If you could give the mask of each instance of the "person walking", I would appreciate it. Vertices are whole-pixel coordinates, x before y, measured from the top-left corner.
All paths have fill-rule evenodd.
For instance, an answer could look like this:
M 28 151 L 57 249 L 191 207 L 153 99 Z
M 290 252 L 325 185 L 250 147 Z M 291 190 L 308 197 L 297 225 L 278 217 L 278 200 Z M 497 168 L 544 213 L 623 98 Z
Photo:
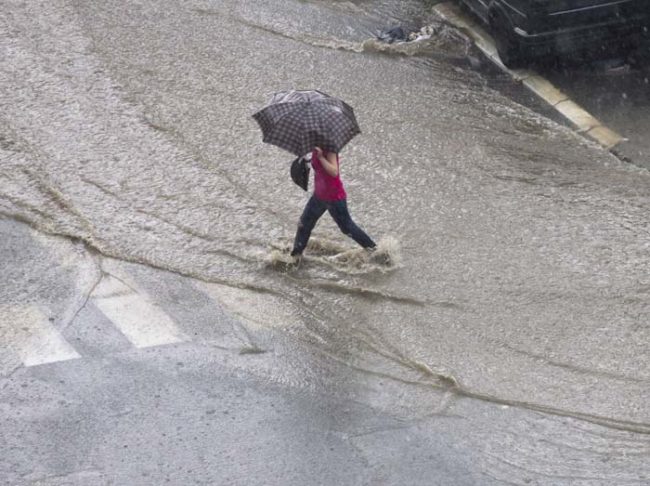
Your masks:
M 312 231 L 321 216 L 328 211 L 342 232 L 351 238 L 364 248 L 371 250 L 376 249 L 376 243 L 360 228 L 355 224 L 350 215 L 347 206 L 347 196 L 340 177 L 340 162 L 339 155 L 334 152 L 324 152 L 319 146 L 312 151 L 311 163 L 314 170 L 314 192 L 306 205 L 300 218 L 291 255 L 296 262 L 300 261 L 302 254 L 306 247 Z

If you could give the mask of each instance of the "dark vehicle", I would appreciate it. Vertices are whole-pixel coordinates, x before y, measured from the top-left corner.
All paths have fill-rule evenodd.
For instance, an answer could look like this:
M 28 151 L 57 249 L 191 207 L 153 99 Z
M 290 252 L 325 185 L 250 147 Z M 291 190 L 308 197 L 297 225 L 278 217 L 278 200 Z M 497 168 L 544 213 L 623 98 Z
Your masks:
M 521 67 L 536 58 L 552 55 L 601 50 L 616 45 L 638 46 L 647 35 L 650 24 L 650 0 L 460 0 L 462 4 L 470 9 L 488 25 L 493 34 L 499 55 L 503 63 L 509 67 Z

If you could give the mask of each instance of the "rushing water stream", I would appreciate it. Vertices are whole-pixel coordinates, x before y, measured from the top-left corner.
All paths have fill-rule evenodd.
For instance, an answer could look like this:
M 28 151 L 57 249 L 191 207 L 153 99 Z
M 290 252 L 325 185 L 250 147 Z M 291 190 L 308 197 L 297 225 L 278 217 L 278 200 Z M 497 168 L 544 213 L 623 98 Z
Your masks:
M 583 419 L 613 428 L 642 433 L 635 448 L 650 452 L 650 366 L 648 312 L 650 305 L 650 173 L 624 164 L 573 133 L 500 95 L 462 61 L 470 48 L 463 36 L 437 23 L 427 7 L 416 1 L 161 0 L 8 2 L 0 29 L 0 214 L 25 221 L 42 231 L 79 239 L 108 256 L 158 267 L 207 281 L 273 295 L 301 319 L 290 333 L 355 368 L 451 390 L 460 395 Z M 352 215 L 374 238 L 383 240 L 396 260 L 391 268 L 371 263 L 353 251 L 338 260 L 318 255 L 343 253 L 354 248 L 327 217 L 320 221 L 310 255 L 299 269 L 287 270 L 273 264 L 274 249 L 288 245 L 307 197 L 288 179 L 289 154 L 264 144 L 252 116 L 273 92 L 289 88 L 316 88 L 345 99 L 355 110 L 363 131 L 340 156 Z M 371 40 L 379 28 L 400 24 L 415 29 L 434 23 L 437 33 L 429 42 L 388 48 Z

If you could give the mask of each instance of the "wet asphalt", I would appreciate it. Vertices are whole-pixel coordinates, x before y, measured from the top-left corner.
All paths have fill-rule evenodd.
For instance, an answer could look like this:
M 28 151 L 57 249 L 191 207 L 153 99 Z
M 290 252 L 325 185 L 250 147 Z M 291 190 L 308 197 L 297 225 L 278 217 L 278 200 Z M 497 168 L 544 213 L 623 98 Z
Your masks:
M 18 20 L 35 28 L 6 34 L 8 52 L 21 42 L 34 47 L 20 58 L 25 90 L 15 90 L 11 76 L 2 77 L 3 100 L 16 116 L 9 120 L 0 117 L 2 161 L 16 163 L 15 170 L 3 172 L 0 229 L 1 286 L 0 482 L 10 485 L 156 485 L 161 484 L 378 485 L 644 485 L 650 482 L 644 343 L 647 300 L 642 267 L 647 263 L 644 175 L 629 171 L 554 125 L 545 123 L 483 88 L 484 79 L 448 67 L 422 70 L 399 58 L 396 70 L 385 58 L 361 59 L 312 46 L 309 36 L 295 48 L 293 27 L 278 15 L 281 35 L 267 33 L 258 26 L 238 29 L 237 56 L 225 57 L 211 37 L 225 15 L 208 2 L 198 2 L 192 12 L 165 10 L 150 2 L 130 2 L 127 17 L 106 6 L 58 2 L 39 17 L 15 4 Z M 431 277 L 430 288 L 415 279 L 415 298 L 427 290 L 434 303 L 420 321 L 400 319 L 368 342 L 348 331 L 372 333 L 374 322 L 391 316 L 392 306 L 372 307 L 382 293 L 357 298 L 358 320 L 334 319 L 305 326 L 274 296 L 280 283 L 293 277 L 275 274 L 264 291 L 204 282 L 220 272 L 236 274 L 240 267 L 222 268 L 216 255 L 241 248 L 241 240 L 221 243 L 248 223 L 259 223 L 260 246 L 277 237 L 286 220 L 246 219 L 247 215 L 279 210 L 265 205 L 274 186 L 242 190 L 247 178 L 237 173 L 235 184 L 204 182 L 215 175 L 193 161 L 208 161 L 225 172 L 237 164 L 236 152 L 215 142 L 234 133 L 207 105 L 222 98 L 220 83 L 241 90 L 242 99 L 223 103 L 235 112 L 260 102 L 231 76 L 210 78 L 227 59 L 252 83 L 264 84 L 246 60 L 245 42 L 251 42 L 262 59 L 268 42 L 286 43 L 287 65 L 296 53 L 318 66 L 322 55 L 350 65 L 385 66 L 372 80 L 408 72 L 413 78 L 373 88 L 403 93 L 389 110 L 379 102 L 368 114 L 372 144 L 359 145 L 358 159 L 377 164 L 376 177 L 399 178 L 403 167 L 379 165 L 376 148 L 409 150 L 418 155 L 438 142 L 439 176 L 421 190 L 434 203 L 446 189 L 454 197 L 440 198 L 437 211 L 448 214 L 436 225 L 420 216 L 434 236 L 426 246 L 405 248 L 411 263 L 399 276 Z M 464 389 L 431 380 L 431 369 L 389 367 L 381 360 L 397 348 L 409 359 L 456 367 L 472 386 Z M 54 175 L 47 199 L 20 157 L 26 153 Z M 423 196 L 404 209 L 388 204 L 375 219 L 395 210 L 407 231 L 418 226 L 407 218 L 422 209 Z M 420 92 L 406 93 L 410 81 L 429 86 L 433 75 L 441 89 L 429 104 L 415 105 Z M 64 20 L 76 11 L 92 26 L 91 43 Z M 511 249 L 530 248 L 517 239 L 531 236 L 540 242 L 540 254 L 520 256 Z M 192 125 L 202 116 L 223 131 L 199 137 Z M 471 352 L 483 334 L 502 337 L 504 344 Z M 621 103 L 599 101 L 603 121 L 614 120 Z M 345 295 L 313 292 L 316 297 L 347 310 Z M 445 258 L 415 259 L 421 248 L 446 248 Z M 154 160 L 152 173 L 128 172 L 145 155 Z M 111 76 L 102 77 L 109 64 L 86 63 L 99 52 L 115 62 Z M 543 114 L 543 108 L 512 87 L 514 100 Z M 508 300 L 503 299 L 489 273 L 510 281 Z M 121 161 L 106 148 L 122 145 L 134 151 Z M 561 72 L 557 81 L 569 92 L 577 75 Z M 244 124 L 234 131 L 243 141 L 254 136 Z M 161 253 L 166 244 L 175 248 L 181 263 Z M 250 275 L 260 281 L 267 276 L 255 261 Z M 186 36 L 182 31 L 195 16 L 196 36 Z M 190 139 L 168 149 L 170 134 Z M 112 102 L 129 116 L 110 118 Z M 359 77 L 357 98 L 371 97 Z M 299 10 L 319 2 L 283 2 Z M 340 2 L 355 14 L 364 2 Z M 206 61 L 183 64 L 188 52 Z M 222 210 L 234 219 L 204 217 Z M 258 192 L 267 198 L 251 203 L 247 195 Z M 367 200 L 357 185 L 357 209 Z M 153 108 L 139 118 L 138 102 Z M 170 263 L 168 272 L 145 263 Z M 143 49 L 141 27 L 151 32 Z M 447 118 L 430 117 L 432 106 Z M 275 84 L 289 82 L 279 70 Z M 535 276 L 539 288 L 525 292 Z M 483 212 L 486 199 L 497 209 Z M 402 140 L 416 134 L 412 148 Z M 468 135 L 448 127 L 468 127 Z M 189 38 L 199 44 L 183 50 Z M 617 126 L 631 134 L 631 123 Z M 184 199 L 198 190 L 197 201 Z M 400 225 L 384 216 L 384 225 Z M 496 77 L 486 83 L 508 84 Z M 186 78 L 186 67 L 198 70 Z
M 650 170 L 650 140 L 647 135 L 650 131 L 650 44 L 644 44 L 634 50 L 622 48 L 604 54 L 597 52 L 583 53 L 579 56 L 564 55 L 532 62 L 530 67 L 544 77 L 603 124 L 621 135 L 625 140 L 611 150 L 623 161 Z M 484 74 L 490 85 L 516 101 L 557 122 L 570 126 L 570 122 L 545 103 L 491 64 L 489 60 L 477 54 L 473 65 Z
M 289 336 L 255 326 L 211 297 L 202 283 L 173 273 L 104 258 L 66 239 L 41 235 L 20 223 L 0 219 L 3 242 L 0 253 L 14 256 L 6 265 L 2 283 L 23 291 L 27 283 L 12 278 L 32 266 L 22 258 L 38 258 L 40 270 L 56 268 L 63 259 L 72 273 L 57 276 L 58 292 L 40 296 L 54 309 L 74 308 L 73 314 L 49 316 L 63 337 L 79 354 L 78 358 L 23 367 L 11 348 L 4 348 L 0 389 L 2 441 L 0 459 L 0 484 L 14 486 L 169 485 L 420 485 L 424 486 L 520 484 L 551 485 L 647 485 L 647 437 L 560 415 L 464 397 L 360 371 Z M 85 273 L 97 276 L 89 261 L 101 268 L 101 278 L 119 278 L 138 290 L 139 296 L 171 316 L 185 335 L 183 342 L 141 348 L 129 341 L 86 294 L 97 287 L 92 278 L 80 296 L 75 287 Z M 408 396 L 411 402 L 401 408 L 390 406 Z
M 629 53 L 610 58 L 594 59 L 584 64 L 568 63 L 560 67 L 543 69 L 543 74 L 605 125 L 622 135 L 626 140 L 614 148 L 613 152 L 625 161 L 650 170 L 650 140 L 647 135 L 650 131 L 650 46 L 644 46 L 642 55 L 636 59 Z

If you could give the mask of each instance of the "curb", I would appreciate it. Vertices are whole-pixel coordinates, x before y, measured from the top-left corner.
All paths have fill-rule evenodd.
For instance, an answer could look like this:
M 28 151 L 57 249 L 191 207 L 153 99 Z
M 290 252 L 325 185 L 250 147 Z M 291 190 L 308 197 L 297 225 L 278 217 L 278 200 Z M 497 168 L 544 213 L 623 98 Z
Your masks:
M 478 48 L 499 68 L 510 75 L 515 81 L 520 82 L 540 98 L 546 102 L 567 119 L 578 132 L 592 139 L 609 151 L 627 139 L 614 131 L 608 128 L 546 79 L 534 71 L 526 69 L 516 69 L 512 70 L 503 65 L 498 55 L 493 38 L 483 27 L 463 13 L 458 6 L 449 2 L 444 2 L 437 5 L 432 8 L 444 20 L 462 31 L 469 36 Z

